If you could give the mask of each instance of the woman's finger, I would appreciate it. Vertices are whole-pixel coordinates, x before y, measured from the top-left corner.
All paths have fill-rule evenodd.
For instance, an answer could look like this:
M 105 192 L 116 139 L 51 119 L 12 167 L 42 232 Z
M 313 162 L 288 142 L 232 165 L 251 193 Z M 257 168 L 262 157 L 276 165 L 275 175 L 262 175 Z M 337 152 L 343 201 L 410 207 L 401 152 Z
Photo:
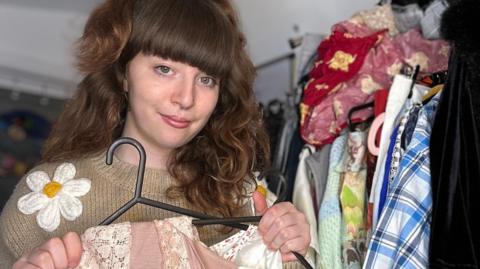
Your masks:
M 275 219 L 274 219 L 271 225 L 268 229 L 266 233 L 264 233 L 262 237 L 263 241 L 267 246 L 270 245 L 275 238 L 280 235 L 281 231 L 286 228 L 290 226 L 292 226 L 296 224 L 295 219 L 291 217 L 288 216 L 291 214 L 287 214 L 283 216 Z
M 30 263 L 26 260 L 27 259 L 23 257 L 13 264 L 12 269 L 41 269 L 41 268 Z
M 58 238 L 52 238 L 40 246 L 39 249 L 48 252 L 54 264 L 54 268 L 57 269 L 66 269 L 68 266 L 68 262 L 66 249 L 62 239 Z
M 274 205 L 266 210 L 266 211 L 263 215 L 258 227 L 260 234 L 266 234 L 276 219 L 281 217 L 291 211 L 292 211 L 296 210 L 291 203 L 287 202 L 283 202 Z
M 26 259 L 27 259 L 28 263 L 32 264 L 42 269 L 56 269 L 52 258 L 50 252 L 40 249 L 36 249 L 36 250 L 32 252 L 28 255 Z
M 290 226 L 286 228 L 283 228 L 268 246 L 272 249 L 276 249 L 275 250 L 283 248 L 287 250 L 281 252 L 285 253 L 291 251 L 290 247 L 293 247 L 292 242 L 296 242 L 295 240 L 298 238 L 302 239 L 302 236 L 301 231 L 298 231 L 298 226 L 294 225 L 296 226 Z M 303 240 L 299 240 L 301 241 L 299 243 L 303 242 Z M 305 246 L 299 246 L 302 248 Z M 297 248 L 294 250 L 298 250 L 298 246 Z
M 289 253 L 281 253 L 282 261 L 283 262 L 288 262 L 297 260 L 297 259 L 293 253 L 291 252 L 287 252 Z
M 263 215 L 266 211 L 268 208 L 265 196 L 258 191 L 254 191 L 252 195 L 253 203 L 254 203 L 255 213 L 257 215 Z
M 79 264 L 83 250 L 81 240 L 78 234 L 73 232 L 68 232 L 70 233 L 65 234 L 62 239 L 66 250 L 66 254 L 69 268 L 73 268 L 77 266 Z
M 281 253 L 289 253 L 293 251 L 297 252 L 302 255 L 306 255 L 307 248 L 304 246 L 309 244 L 309 240 L 304 237 L 301 234 L 300 236 L 290 239 L 282 244 L 279 249 Z

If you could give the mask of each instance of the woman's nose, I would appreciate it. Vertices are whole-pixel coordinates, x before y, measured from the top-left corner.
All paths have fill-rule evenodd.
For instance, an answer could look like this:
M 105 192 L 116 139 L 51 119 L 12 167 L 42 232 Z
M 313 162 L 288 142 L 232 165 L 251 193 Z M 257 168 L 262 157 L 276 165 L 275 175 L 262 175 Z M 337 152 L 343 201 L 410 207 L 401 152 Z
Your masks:
M 192 78 L 192 80 L 188 79 L 185 79 L 180 81 L 176 85 L 174 90 L 173 88 L 172 101 L 173 103 L 177 104 L 183 109 L 187 109 L 193 106 L 195 101 L 195 82 Z

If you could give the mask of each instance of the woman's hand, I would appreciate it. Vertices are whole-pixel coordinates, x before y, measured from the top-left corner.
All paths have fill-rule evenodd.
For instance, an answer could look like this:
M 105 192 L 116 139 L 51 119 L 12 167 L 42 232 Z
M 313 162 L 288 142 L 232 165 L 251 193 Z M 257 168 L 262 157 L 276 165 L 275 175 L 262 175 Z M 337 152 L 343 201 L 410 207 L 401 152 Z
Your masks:
M 74 268 L 79 264 L 82 253 L 82 245 L 79 235 L 73 232 L 65 234 L 62 238 L 52 238 L 30 252 L 21 257 L 13 266 L 12 269 L 59 269 Z
M 305 255 L 310 244 L 310 227 L 303 213 L 299 211 L 289 202 L 283 202 L 276 204 L 269 208 L 267 206 L 265 198 L 261 193 L 255 191 L 253 194 L 253 199 L 255 208 L 257 215 L 262 215 L 262 218 L 258 226 L 258 230 L 263 239 L 263 242 L 271 249 L 280 251 L 282 255 L 282 261 L 284 262 L 296 260 L 296 257 L 290 252 L 295 251 L 303 255 Z

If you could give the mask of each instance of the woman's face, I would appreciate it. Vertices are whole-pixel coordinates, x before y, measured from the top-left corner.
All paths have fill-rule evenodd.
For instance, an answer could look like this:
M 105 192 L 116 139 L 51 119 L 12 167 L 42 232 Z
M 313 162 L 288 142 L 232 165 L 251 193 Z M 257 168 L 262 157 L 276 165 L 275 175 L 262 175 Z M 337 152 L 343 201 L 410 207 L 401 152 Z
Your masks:
M 140 53 L 131 60 L 127 66 L 126 77 L 124 84 L 124 90 L 128 91 L 130 109 L 128 111 L 123 135 L 137 139 L 142 143 L 149 153 L 159 153 L 167 156 L 174 149 L 186 144 L 200 132 L 209 119 L 217 103 L 219 92 L 219 81 L 196 68 L 186 64 Z

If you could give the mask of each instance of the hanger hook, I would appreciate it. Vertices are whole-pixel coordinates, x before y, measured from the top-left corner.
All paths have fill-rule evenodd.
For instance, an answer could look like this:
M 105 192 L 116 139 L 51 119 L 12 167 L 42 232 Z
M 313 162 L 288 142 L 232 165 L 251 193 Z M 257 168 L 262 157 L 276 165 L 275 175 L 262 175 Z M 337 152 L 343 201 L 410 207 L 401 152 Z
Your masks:
M 130 144 L 136 148 L 140 155 L 139 164 L 137 173 L 137 177 L 135 193 L 135 197 L 140 197 L 142 189 L 145 169 L 146 159 L 146 154 L 144 149 L 142 145 L 136 140 L 132 138 L 128 137 L 121 137 L 112 143 L 107 152 L 106 161 L 107 165 L 111 165 L 113 162 L 113 154 L 117 147 L 123 144 Z

